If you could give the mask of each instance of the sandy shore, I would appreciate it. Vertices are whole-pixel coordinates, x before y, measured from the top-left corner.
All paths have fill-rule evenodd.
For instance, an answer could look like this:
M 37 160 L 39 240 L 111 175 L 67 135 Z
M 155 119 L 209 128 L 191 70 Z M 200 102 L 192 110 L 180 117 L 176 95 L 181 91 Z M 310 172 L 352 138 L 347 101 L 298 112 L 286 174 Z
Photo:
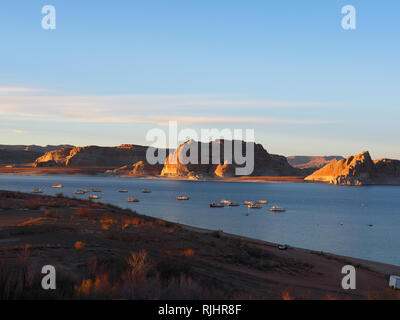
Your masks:
M 75 167 L 71 168 L 55 167 L 36 168 L 30 165 L 13 167 L 0 166 L 0 174 L 13 175 L 28 175 L 33 176 L 56 175 L 106 175 L 105 172 L 115 168 L 105 167 Z M 193 179 L 182 177 L 152 176 L 144 176 L 118 175 L 121 177 L 126 177 L 136 179 L 151 179 L 162 180 L 185 181 L 208 181 L 231 182 L 259 182 L 263 183 L 270 182 L 305 182 L 304 177 L 294 176 L 258 176 L 254 177 L 250 176 L 237 177 L 215 178 Z
M 278 249 L 277 244 L 226 234 L 221 231 L 204 230 L 148 217 L 109 205 L 82 200 L 0 191 L 0 281 L 12 281 L 21 287 L 22 275 L 15 272 L 15 262 L 23 261 L 25 270 L 30 270 L 31 279 L 39 279 L 22 285 L 23 289 L 13 295 L 18 298 L 24 297 L 53 298 L 84 298 L 181 299 L 185 298 L 202 299 L 400 299 L 400 294 L 388 288 L 388 278 L 390 274 L 400 274 L 400 267 L 298 248 Z M 45 264 L 54 265 L 62 279 L 55 292 L 49 293 L 38 290 L 40 275 L 35 269 Z M 357 272 L 357 289 L 346 291 L 341 288 L 342 267 L 348 264 L 355 265 Z

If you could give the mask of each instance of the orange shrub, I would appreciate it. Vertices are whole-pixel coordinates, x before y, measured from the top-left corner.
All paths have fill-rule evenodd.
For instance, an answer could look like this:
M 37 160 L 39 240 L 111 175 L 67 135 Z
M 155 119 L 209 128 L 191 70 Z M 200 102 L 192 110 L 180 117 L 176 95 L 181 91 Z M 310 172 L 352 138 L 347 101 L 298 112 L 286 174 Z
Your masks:
M 182 252 L 183 257 L 184 256 L 193 256 L 195 253 L 194 249 L 190 248 L 187 249 Z
M 83 249 L 85 247 L 85 243 L 84 243 L 80 241 L 76 241 L 75 244 L 75 249 L 79 251 Z

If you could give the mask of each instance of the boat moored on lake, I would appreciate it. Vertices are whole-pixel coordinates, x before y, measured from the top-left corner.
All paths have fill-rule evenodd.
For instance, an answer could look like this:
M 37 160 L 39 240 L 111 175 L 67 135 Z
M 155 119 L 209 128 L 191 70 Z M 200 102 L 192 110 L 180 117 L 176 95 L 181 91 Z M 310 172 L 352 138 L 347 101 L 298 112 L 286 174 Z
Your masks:
M 210 202 L 210 208 L 222 208 L 225 206 L 222 204 L 220 204 L 212 202 L 211 204 Z
M 62 188 L 65 187 L 61 184 L 54 184 L 53 183 L 52 188 Z
M 175 199 L 180 200 L 189 200 L 189 197 L 187 196 L 179 196 Z
M 254 205 L 254 202 L 252 201 L 244 201 L 243 204 L 246 205 Z
M 252 204 L 250 205 L 249 203 L 248 208 L 251 209 L 258 209 L 262 208 L 262 206 L 258 204 Z
M 139 202 L 139 199 L 135 198 L 129 198 L 125 201 L 130 203 Z
M 258 200 L 257 203 L 260 204 L 268 204 L 268 201 L 266 200 Z
M 152 193 L 152 191 L 147 189 L 142 189 L 141 192 L 144 193 Z
M 34 191 L 33 189 L 31 193 L 34 194 L 39 194 L 43 193 L 43 190 L 41 189 L 34 189 Z
M 101 190 L 95 187 L 92 187 L 91 190 L 93 192 L 103 192 Z
M 122 189 L 118 191 L 121 193 L 128 193 L 128 190 Z
M 96 195 L 91 195 L 87 198 L 90 200 L 96 200 L 102 198 L 100 196 Z
M 284 212 L 287 210 L 283 208 L 278 206 L 272 206 L 270 209 L 271 212 Z

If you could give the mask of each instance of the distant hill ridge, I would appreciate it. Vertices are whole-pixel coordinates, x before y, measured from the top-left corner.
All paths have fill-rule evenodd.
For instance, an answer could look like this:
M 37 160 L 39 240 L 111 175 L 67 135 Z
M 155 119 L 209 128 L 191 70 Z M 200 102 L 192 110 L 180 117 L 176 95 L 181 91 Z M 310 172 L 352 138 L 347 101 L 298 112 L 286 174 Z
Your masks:
M 338 161 L 344 159 L 342 156 L 288 156 L 287 159 L 290 165 L 291 165 L 296 168 L 303 169 L 318 169 L 333 161 Z

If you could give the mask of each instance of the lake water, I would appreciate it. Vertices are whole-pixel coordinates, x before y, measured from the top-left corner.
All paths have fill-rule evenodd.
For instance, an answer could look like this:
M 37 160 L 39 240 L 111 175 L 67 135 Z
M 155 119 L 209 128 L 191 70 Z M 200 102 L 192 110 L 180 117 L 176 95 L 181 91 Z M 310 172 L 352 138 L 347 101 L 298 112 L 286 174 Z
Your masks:
M 42 188 L 45 193 L 52 195 L 61 192 L 68 197 L 87 198 L 88 195 L 82 196 L 74 195 L 75 189 L 96 187 L 102 190 L 100 201 L 135 210 L 140 213 L 174 222 L 215 230 L 221 229 L 226 232 L 278 243 L 284 243 L 293 246 L 388 263 L 400 266 L 400 186 L 383 186 L 351 187 L 305 183 L 277 183 L 211 182 L 156 180 L 91 176 L 22 176 L 0 175 L 0 190 L 12 190 L 30 193 L 35 188 Z M 209 202 L 218 202 L 223 199 L 237 201 L 241 203 L 245 200 L 268 200 L 269 204 L 260 209 L 249 210 L 246 206 L 218 208 L 209 208 Z M 271 205 L 280 205 L 288 210 L 283 213 L 271 213 L 269 209 Z M 140 199 L 140 203 L 126 203 L 127 197 L 136 197 Z M 186 195 L 190 197 L 190 201 L 176 201 L 178 195 Z M 50 187 L 56 183 L 64 184 L 64 189 L 54 189 Z M 143 188 L 150 189 L 153 193 L 145 194 L 140 192 Z M 130 193 L 118 193 L 119 189 L 127 189 Z

